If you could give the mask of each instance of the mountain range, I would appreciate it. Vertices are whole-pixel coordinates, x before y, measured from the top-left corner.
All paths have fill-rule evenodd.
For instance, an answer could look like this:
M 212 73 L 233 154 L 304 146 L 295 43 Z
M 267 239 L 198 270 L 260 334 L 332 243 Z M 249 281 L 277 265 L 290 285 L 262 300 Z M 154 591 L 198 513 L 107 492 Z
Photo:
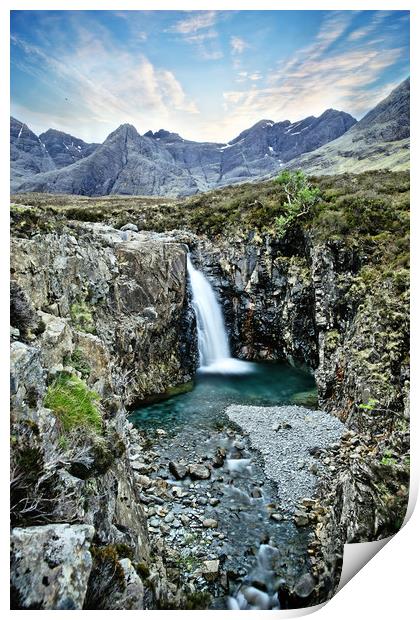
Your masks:
M 102 144 L 89 143 L 61 131 L 51 129 L 37 136 L 22 122 L 11 117 L 11 190 L 16 193 L 29 191 L 97 196 L 110 194 L 125 195 L 157 195 L 176 196 L 189 195 L 230 184 L 270 177 L 278 173 L 281 168 L 300 168 L 312 173 L 328 174 L 350 170 L 358 171 L 378 167 L 396 169 L 408 167 L 409 155 L 409 102 L 410 84 L 408 78 L 360 121 L 345 112 L 329 109 L 318 117 L 311 116 L 297 122 L 261 120 L 228 143 L 193 142 L 163 129 L 156 132 L 149 131 L 141 136 L 132 125 L 124 124 L 111 133 Z
M 410 122 L 410 82 L 409 77 L 396 88 L 383 100 L 357 123 L 352 126 L 345 134 L 314 151 L 295 158 L 288 167 L 296 169 L 302 169 L 311 174 L 333 174 L 350 171 L 359 172 L 369 169 L 381 169 L 403 170 L 409 168 Z

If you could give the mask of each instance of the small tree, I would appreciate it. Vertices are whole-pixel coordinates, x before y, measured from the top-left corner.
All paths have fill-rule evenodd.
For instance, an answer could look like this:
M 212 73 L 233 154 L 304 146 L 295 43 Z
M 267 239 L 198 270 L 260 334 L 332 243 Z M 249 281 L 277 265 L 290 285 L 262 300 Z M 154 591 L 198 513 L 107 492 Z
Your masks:
M 283 203 L 284 214 L 276 218 L 275 222 L 278 235 L 282 238 L 293 223 L 299 218 L 307 215 L 314 204 L 318 201 L 320 193 L 319 188 L 312 186 L 309 182 L 305 174 L 301 171 L 292 172 L 285 170 L 276 178 L 276 182 L 280 184 L 285 192 L 287 201 Z

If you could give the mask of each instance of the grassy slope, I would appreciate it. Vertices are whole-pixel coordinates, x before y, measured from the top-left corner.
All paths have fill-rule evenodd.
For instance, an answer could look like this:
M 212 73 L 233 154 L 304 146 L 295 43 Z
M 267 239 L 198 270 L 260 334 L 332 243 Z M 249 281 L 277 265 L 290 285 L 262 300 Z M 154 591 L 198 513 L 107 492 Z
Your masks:
M 48 229 L 56 225 L 52 221 L 80 220 L 106 223 L 118 227 L 128 222 L 136 223 L 140 230 L 164 231 L 174 229 L 185 229 L 214 238 L 221 236 L 239 235 L 245 237 L 252 231 L 275 235 L 274 219 L 283 213 L 284 193 L 277 183 L 271 180 L 259 183 L 249 183 L 228 187 L 180 200 L 145 197 L 118 197 L 90 198 L 70 195 L 20 194 L 12 197 L 12 218 L 16 232 L 31 235 L 37 227 L 36 223 Z M 372 264 L 383 269 L 407 268 L 409 247 L 409 172 L 370 171 L 360 174 L 347 174 L 326 176 L 312 179 L 321 189 L 321 201 L 306 220 L 299 223 L 321 240 L 333 238 L 340 239 L 347 244 L 360 246 L 371 258 Z M 36 208 L 26 208 L 22 205 L 29 205 Z

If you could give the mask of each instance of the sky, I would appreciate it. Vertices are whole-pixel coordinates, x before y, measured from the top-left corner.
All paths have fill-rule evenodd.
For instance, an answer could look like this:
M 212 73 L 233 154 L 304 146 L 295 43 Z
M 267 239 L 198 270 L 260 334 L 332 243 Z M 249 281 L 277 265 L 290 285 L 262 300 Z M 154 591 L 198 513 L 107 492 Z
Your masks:
M 122 123 L 132 123 L 141 134 L 162 128 L 176 132 L 186 139 L 226 143 L 248 127 L 262 119 L 294 122 L 310 115 L 318 116 L 328 108 L 344 110 L 359 119 L 409 75 L 409 11 L 282 11 L 11 11 L 11 113 L 38 134 L 50 127 L 68 132 L 89 142 L 101 142 Z

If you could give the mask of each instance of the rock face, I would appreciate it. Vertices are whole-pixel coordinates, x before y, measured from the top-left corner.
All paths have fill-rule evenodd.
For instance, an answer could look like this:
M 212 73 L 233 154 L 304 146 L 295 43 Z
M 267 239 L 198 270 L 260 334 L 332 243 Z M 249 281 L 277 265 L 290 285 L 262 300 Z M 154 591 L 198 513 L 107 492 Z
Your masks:
M 311 174 L 335 174 L 348 171 L 353 173 L 365 170 L 388 168 L 394 170 L 409 170 L 410 105 L 410 80 L 407 78 L 382 101 L 349 130 L 346 134 L 310 153 L 296 158 L 290 162 L 289 167 L 293 169 L 302 169 Z
M 13 280 L 26 291 L 45 326 L 44 333 L 40 335 L 41 355 L 50 363 L 59 364 L 77 348 L 92 362 L 92 385 L 99 393 L 108 389 L 117 393 L 116 385 L 124 386 L 124 401 L 127 406 L 149 393 L 156 393 L 190 380 L 194 365 L 193 343 L 188 344 L 182 335 L 192 317 L 188 316 L 186 278 L 186 251 L 183 245 L 161 241 L 158 236 L 122 232 L 97 224 L 78 224 L 58 237 L 53 233 L 34 239 L 15 238 L 12 243 L 12 266 Z
M 357 252 L 336 241 L 317 242 L 308 234 L 301 234 L 281 242 L 252 233 L 247 239 L 236 238 L 222 239 L 210 244 L 198 238 L 192 254 L 196 266 L 201 266 L 217 291 L 222 302 L 234 354 L 245 359 L 287 359 L 315 370 L 320 405 L 362 430 L 364 417 L 354 405 L 374 399 L 387 402 L 387 407 L 401 411 L 407 408 L 408 369 L 407 365 L 408 307 L 401 308 L 400 298 L 391 287 L 373 288 L 368 292 L 359 271 L 361 259 Z
M 43 144 L 54 163 L 56 168 L 61 168 L 72 164 L 77 161 L 86 157 L 93 153 L 99 145 L 95 143 L 87 143 L 82 140 L 64 132 L 53 129 L 49 129 L 45 132 L 40 134 L 39 138 Z
M 12 117 L 10 118 L 10 149 L 11 167 L 12 189 L 27 177 L 32 175 L 49 171 L 54 169 L 55 165 L 45 146 L 39 138 L 23 123 Z
M 88 144 L 69 135 L 51 129 L 40 136 L 52 162 L 51 168 L 34 171 L 37 176 L 13 181 L 13 189 L 17 191 L 39 191 L 53 193 L 65 193 L 95 196 L 110 194 L 135 195 L 164 195 L 169 196 L 188 195 L 216 187 L 274 174 L 284 163 L 300 154 L 314 149 L 340 136 L 357 121 L 348 114 L 334 110 L 328 110 L 318 118 L 309 117 L 297 123 L 261 121 L 227 144 L 202 143 L 185 140 L 177 134 L 162 130 L 154 133 L 150 131 L 141 136 L 132 125 L 122 125 L 106 139 L 102 145 Z M 36 173 L 55 168 L 59 169 L 45 175 Z
M 51 609 L 90 607 L 93 601 L 110 609 L 143 608 L 143 594 L 151 604 L 168 605 L 171 594 L 163 565 L 155 566 L 151 560 L 146 521 L 132 460 L 139 457 L 125 407 L 148 394 L 159 392 L 189 380 L 195 369 L 196 353 L 186 283 L 186 247 L 156 235 L 140 235 L 131 231 L 118 231 L 102 225 L 78 224 L 51 229 L 51 223 L 32 230 L 33 236 L 14 236 L 12 243 L 12 339 L 11 348 L 12 526 L 12 583 L 15 607 Z M 101 430 L 94 431 L 88 427 L 66 431 L 57 415 L 45 406 L 46 395 L 55 378 L 63 375 L 78 378 L 89 390 L 94 390 L 100 400 Z M 155 573 L 153 586 L 144 587 L 134 567 L 140 562 Z
M 92 563 L 91 555 L 89 549 L 94 530 L 93 526 L 81 525 L 56 524 L 29 528 L 14 528 L 11 537 L 12 561 L 11 566 L 12 600 L 12 608 L 43 609 L 81 609 L 83 604 Z

